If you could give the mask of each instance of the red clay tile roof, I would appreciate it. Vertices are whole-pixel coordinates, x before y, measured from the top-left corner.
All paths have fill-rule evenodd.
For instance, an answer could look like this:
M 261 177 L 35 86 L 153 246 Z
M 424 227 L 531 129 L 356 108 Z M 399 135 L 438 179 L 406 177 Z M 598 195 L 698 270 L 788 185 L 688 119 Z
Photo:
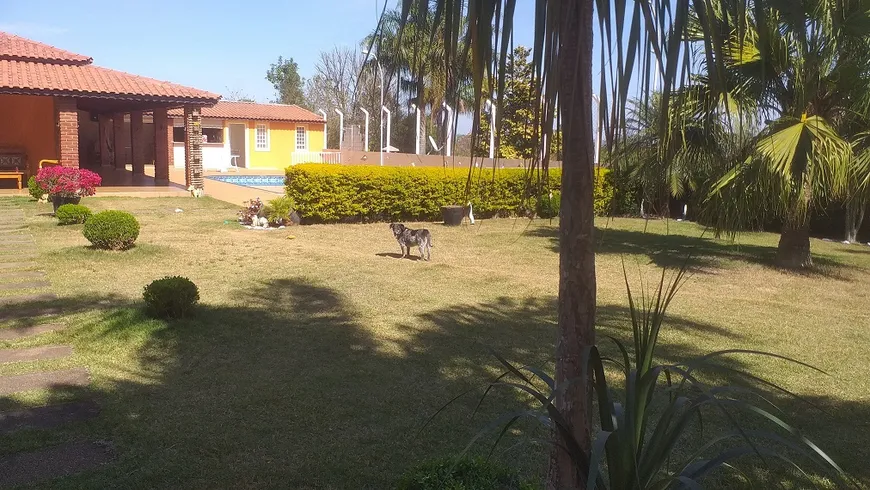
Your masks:
M 295 105 L 275 104 L 265 104 L 246 102 L 221 101 L 212 107 L 206 107 L 201 110 L 202 117 L 233 119 L 302 122 L 324 122 L 321 116 Z M 177 109 L 168 111 L 170 116 L 183 116 L 183 111 Z
M 92 58 L 56 48 L 48 45 L 3 32 L 0 32 L 0 60 L 29 61 L 36 61 L 56 63 L 76 64 L 80 65 L 84 64 L 88 64 L 92 62 Z
M 91 58 L 60 50 L 44 44 L 0 32 L 0 93 L 47 95 L 63 95 L 172 103 L 214 104 L 221 96 L 209 92 L 100 67 L 91 64 Z

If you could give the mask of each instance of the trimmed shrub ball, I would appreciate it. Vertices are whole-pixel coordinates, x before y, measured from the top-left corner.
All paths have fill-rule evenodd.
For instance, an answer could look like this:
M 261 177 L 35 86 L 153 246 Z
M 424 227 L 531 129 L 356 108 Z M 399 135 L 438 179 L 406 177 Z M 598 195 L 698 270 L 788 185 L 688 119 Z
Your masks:
M 131 248 L 138 237 L 140 229 L 139 224 L 133 215 L 120 211 L 103 211 L 93 215 L 86 220 L 83 230 L 84 235 L 96 248 L 112 250 L 125 250 Z
M 179 276 L 169 276 L 155 280 L 144 288 L 143 297 L 149 312 L 159 318 L 182 318 L 190 312 L 199 300 L 198 287 L 187 278 Z
M 86 221 L 92 214 L 91 210 L 86 206 L 74 204 L 64 204 L 59 207 L 55 215 L 61 225 L 81 224 L 86 222 Z

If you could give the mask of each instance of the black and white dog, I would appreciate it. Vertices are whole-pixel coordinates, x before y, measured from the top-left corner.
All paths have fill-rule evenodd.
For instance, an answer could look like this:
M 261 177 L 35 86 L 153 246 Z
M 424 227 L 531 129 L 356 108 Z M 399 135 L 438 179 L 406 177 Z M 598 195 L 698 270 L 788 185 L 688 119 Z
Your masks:
M 410 248 L 415 245 L 419 247 L 420 258 L 428 261 L 430 258 L 431 249 L 433 245 L 431 233 L 426 229 L 415 230 L 406 227 L 402 224 L 398 223 L 390 223 L 390 228 L 401 248 L 402 254 L 402 258 L 406 257 L 410 252 Z

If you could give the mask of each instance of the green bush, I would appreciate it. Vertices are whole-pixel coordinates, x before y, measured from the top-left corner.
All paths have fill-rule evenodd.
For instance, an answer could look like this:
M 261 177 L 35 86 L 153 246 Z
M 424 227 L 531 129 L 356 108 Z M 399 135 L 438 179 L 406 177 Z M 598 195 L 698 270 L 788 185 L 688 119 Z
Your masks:
M 138 237 L 140 228 L 139 224 L 134 216 L 128 213 L 120 211 L 103 211 L 93 215 L 86 220 L 83 230 L 84 235 L 96 248 L 115 250 L 124 250 L 132 247 Z
M 35 176 L 31 176 L 27 182 L 28 189 L 30 196 L 37 200 L 37 201 L 43 198 L 47 193 L 47 192 L 36 180 Z
M 546 219 L 556 218 L 559 214 L 560 208 L 560 192 L 554 190 L 554 192 L 540 196 L 537 201 L 536 209 L 536 213 L 538 217 Z
M 530 194 L 527 172 L 522 169 L 484 169 L 473 174 L 470 183 L 467 169 L 360 166 L 305 164 L 289 167 L 286 172 L 287 180 L 286 188 L 288 197 L 293 198 L 298 212 L 306 222 L 356 222 L 406 220 L 440 220 L 443 205 L 472 203 L 475 217 L 524 215 L 529 208 L 526 199 Z M 553 168 L 549 175 L 549 191 L 559 189 L 562 171 Z M 606 186 L 601 183 L 595 187 L 601 199 L 607 199 Z M 607 210 L 607 203 L 596 203 L 596 209 Z M 602 179 L 607 173 L 607 169 L 599 169 Z M 532 189 L 531 196 L 538 195 L 537 191 Z M 466 195 L 466 183 L 470 189 Z
M 149 312 L 153 315 L 160 318 L 182 318 L 190 312 L 199 300 L 199 294 L 198 287 L 187 278 L 179 276 L 169 276 L 155 280 L 144 288 L 143 297 Z
M 521 481 L 517 474 L 506 468 L 494 462 L 482 458 L 455 460 L 451 457 L 427 462 L 405 473 L 397 486 L 397 490 L 530 490 L 535 487 Z
M 55 216 L 58 220 L 60 225 L 68 225 L 85 223 L 86 221 L 92 214 L 91 210 L 85 206 L 74 204 L 63 204 L 57 209 Z

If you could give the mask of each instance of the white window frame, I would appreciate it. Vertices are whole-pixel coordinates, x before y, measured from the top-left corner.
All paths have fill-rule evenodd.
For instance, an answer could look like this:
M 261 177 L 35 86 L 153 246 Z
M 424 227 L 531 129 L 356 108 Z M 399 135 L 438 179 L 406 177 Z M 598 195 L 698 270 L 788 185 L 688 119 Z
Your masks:
M 308 151 L 309 143 L 309 132 L 307 127 L 303 125 L 298 125 L 295 127 L 294 138 L 295 151 Z M 298 131 L 301 127 L 304 131 L 304 138 L 305 136 L 304 148 L 299 148 L 298 137 Z
M 255 143 L 254 147 L 255 151 L 264 152 L 270 151 L 270 128 L 268 123 L 264 123 L 256 122 L 255 125 Z M 257 138 L 258 131 L 261 127 L 265 128 L 265 132 L 266 136 L 265 141 L 265 147 L 261 147 Z

